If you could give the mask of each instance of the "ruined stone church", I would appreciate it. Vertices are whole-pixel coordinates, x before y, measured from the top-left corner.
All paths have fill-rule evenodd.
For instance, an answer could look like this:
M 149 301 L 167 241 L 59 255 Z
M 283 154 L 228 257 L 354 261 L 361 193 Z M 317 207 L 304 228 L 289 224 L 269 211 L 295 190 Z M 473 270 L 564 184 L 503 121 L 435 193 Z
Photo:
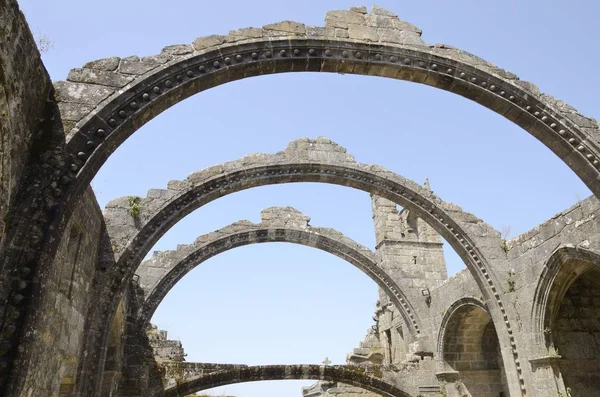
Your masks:
M 305 397 L 365 395 L 399 397 L 600 396 L 600 202 L 600 124 L 517 76 L 467 52 L 445 45 L 430 45 L 421 38 L 421 30 L 378 6 L 327 12 L 323 28 L 287 21 L 195 39 L 191 44 L 169 46 L 155 56 L 96 59 L 72 70 L 65 81 L 51 81 L 17 0 L 0 0 L 0 395 L 10 397 L 107 397 L 186 396 L 218 386 L 259 380 L 313 379 L 317 383 L 301 391 Z M 296 71 L 344 73 L 385 77 L 429 85 L 476 102 L 515 123 L 546 146 L 568 166 L 594 194 L 528 232 L 509 241 L 482 220 L 435 195 L 428 184 L 415 183 L 380 166 L 361 163 L 342 147 L 326 138 L 299 138 L 275 154 L 258 153 L 200 171 L 139 196 L 116 198 L 101 210 L 89 184 L 109 156 L 143 124 L 190 96 L 231 81 L 262 75 Z M 354 265 L 378 284 L 380 293 L 372 325 L 361 344 L 348 354 L 346 366 L 325 363 L 256 366 L 186 362 L 182 345 L 151 325 L 152 315 L 170 289 L 191 270 L 209 258 L 236 247 L 263 242 L 285 242 L 305 245 L 331 253 Z M 376 250 L 367 249 L 334 229 L 309 225 L 309 216 L 289 207 L 265 208 L 259 224 L 241 220 L 171 251 L 158 252 L 145 261 L 146 254 L 167 231 L 192 211 L 225 195 L 254 187 L 288 182 L 319 182 L 351 187 L 371 194 Z M 465 262 L 467 268 L 448 279 L 442 247 L 443 237 Z

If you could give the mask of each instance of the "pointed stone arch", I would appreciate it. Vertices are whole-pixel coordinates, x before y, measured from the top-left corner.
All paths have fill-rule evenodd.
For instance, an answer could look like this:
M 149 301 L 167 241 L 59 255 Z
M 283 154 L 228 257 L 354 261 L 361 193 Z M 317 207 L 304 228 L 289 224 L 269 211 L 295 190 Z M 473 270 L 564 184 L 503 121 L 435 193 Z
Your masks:
M 354 265 L 376 282 L 398 308 L 411 335 L 415 340 L 420 336 L 422 325 L 416 310 L 395 280 L 377 265 L 374 253 L 369 249 L 355 242 L 334 229 L 308 226 L 310 218 L 291 207 L 270 207 L 261 212 L 261 223 L 256 224 L 248 221 L 240 221 L 211 233 L 201 236 L 192 244 L 178 246 L 176 250 L 156 253 L 149 259 L 143 262 L 136 271 L 139 276 L 139 282 L 145 297 L 139 316 L 139 323 L 142 330 L 146 327 L 159 304 L 180 279 L 197 266 L 214 256 L 231 249 L 252 244 L 272 242 L 286 242 L 313 247 L 335 255 Z
M 110 290 L 118 290 L 131 276 L 148 251 L 167 230 L 192 211 L 219 197 L 249 188 L 273 184 L 299 182 L 321 182 L 351 187 L 387 197 L 412 211 L 428 223 L 447 240 L 463 259 L 481 288 L 493 297 L 495 293 L 490 288 L 494 286 L 494 269 L 487 256 L 496 257 L 502 252 L 499 233 L 472 215 L 464 212 L 456 205 L 443 202 L 430 191 L 411 181 L 378 166 L 360 164 L 340 146 L 323 137 L 315 140 L 301 139 L 290 143 L 285 151 L 273 155 L 255 154 L 192 174 L 185 181 L 170 181 L 167 190 L 152 189 L 145 198 L 124 197 L 110 202 L 104 211 L 112 252 L 106 254 L 104 265 L 112 279 L 109 284 Z M 498 244 L 488 244 L 483 251 L 477 244 L 481 237 Z M 132 216 L 132 200 L 135 200 L 136 216 Z M 503 262 L 498 261 L 498 266 L 503 266 Z
M 545 266 L 535 292 L 532 310 L 533 350 L 536 355 L 532 361 L 537 365 L 542 363 L 552 369 L 557 390 L 565 394 L 567 390 L 574 395 L 597 395 L 600 391 L 600 377 L 596 369 L 600 364 L 600 254 L 595 251 L 565 245 L 554 251 Z
M 348 11 L 335 11 L 328 14 L 323 29 L 289 21 L 266 26 L 262 29 L 249 28 L 232 32 L 226 36 L 211 36 L 197 40 L 191 45 L 168 46 L 160 55 L 143 58 L 112 58 L 91 62 L 71 72 L 67 81 L 55 84 L 55 100 L 61 112 L 50 129 L 68 131 L 66 141 L 46 139 L 39 154 L 34 157 L 27 172 L 29 179 L 21 186 L 22 200 L 14 215 L 3 258 L 3 273 L 17 274 L 19 268 L 29 269 L 18 276 L 27 284 L 36 273 L 47 271 L 73 206 L 102 164 L 123 141 L 142 125 L 167 108 L 196 93 L 227 82 L 257 75 L 298 71 L 349 73 L 395 78 L 425 84 L 449 91 L 475 101 L 521 126 L 548 147 L 576 173 L 595 195 L 599 196 L 600 156 L 597 121 L 583 116 L 567 104 L 540 92 L 533 84 L 521 81 L 514 75 L 466 52 L 447 46 L 427 46 L 420 37 L 420 29 L 398 19 L 393 13 L 376 8 L 369 15 L 362 7 Z M 25 327 L 35 324 L 35 307 L 29 309 L 29 315 L 24 316 L 29 298 L 43 293 L 43 286 L 36 285 L 25 297 L 11 284 L 6 282 L 6 301 L 15 302 L 9 309 L 27 321 Z M 11 357 L 15 356 L 22 325 L 20 319 L 17 324 L 4 322 L 0 332 L 5 334 Z M 0 369 L 1 383 L 6 379 L 12 358 Z
M 437 342 L 436 347 L 436 355 L 440 360 L 443 356 L 444 352 L 444 342 L 446 330 L 448 326 L 450 319 L 454 316 L 455 312 L 461 308 L 466 306 L 475 307 L 487 312 L 487 309 L 484 303 L 477 299 L 470 297 L 465 297 L 467 298 L 462 298 L 451 304 L 443 316 L 438 334 Z
M 191 174 L 185 181 L 169 181 L 168 189 L 151 189 L 145 197 L 125 197 L 114 200 L 107 204 L 104 213 L 112 250 L 105 258 L 105 266 L 119 284 L 132 274 L 148 251 L 168 229 L 190 213 L 211 201 L 229 194 L 255 187 L 284 183 L 315 182 L 341 185 L 376 194 L 390 199 L 402 206 L 411 209 L 415 215 L 432 225 L 435 230 L 447 240 L 467 264 L 482 290 L 487 290 L 493 283 L 493 266 L 489 262 L 489 254 L 498 254 L 502 252 L 499 233 L 479 219 L 451 203 L 444 202 L 431 191 L 382 167 L 358 163 L 344 148 L 325 138 L 310 139 L 303 138 L 289 144 L 285 151 L 274 154 L 257 153 Z M 482 236 L 498 243 L 498 247 L 479 247 L 477 242 Z M 132 200 L 135 201 L 136 215 L 132 215 Z
M 312 140 L 304 138 L 290 143 L 287 149 L 274 155 L 255 154 L 192 174 L 185 181 L 170 181 L 167 190 L 150 190 L 146 198 L 136 198 L 137 217 L 131 216 L 130 196 L 115 200 L 107 205 L 105 216 L 113 250 L 106 259 L 107 279 L 106 292 L 99 292 L 100 296 L 110 296 L 94 307 L 89 321 L 96 324 L 105 323 L 113 311 L 114 300 L 150 248 L 173 225 L 192 211 L 215 199 L 234 192 L 254 187 L 279 183 L 304 182 L 318 182 L 342 185 L 370 192 L 393 201 L 412 211 L 430 225 L 449 242 L 466 264 L 489 304 L 491 314 L 495 324 L 499 324 L 498 333 L 502 342 L 513 347 L 511 353 L 503 351 L 509 379 L 511 375 L 516 393 L 520 392 L 519 385 L 524 389 L 524 379 L 516 367 L 520 367 L 516 345 L 510 343 L 511 324 L 502 300 L 499 283 L 495 282 L 495 270 L 506 267 L 506 255 L 501 248 L 500 234 L 491 227 L 472 215 L 464 212 L 456 205 L 442 201 L 430 191 L 413 182 L 379 166 L 360 164 L 340 146 L 323 137 Z M 430 341 L 423 339 L 427 351 L 431 351 Z M 98 329 L 98 325 L 89 325 L 93 329 Z M 97 341 L 98 348 L 102 347 L 102 342 Z
M 367 374 L 364 369 L 358 367 L 342 366 L 302 365 L 267 365 L 263 366 L 240 366 L 234 369 L 219 371 L 196 377 L 181 383 L 174 387 L 165 390 L 165 397 L 183 397 L 199 391 L 221 386 L 239 383 L 258 381 L 303 379 L 337 381 L 364 389 L 386 397 L 410 397 L 415 395 L 413 391 L 402 389 L 381 379 Z
M 600 253 L 592 250 L 570 246 L 564 246 L 555 250 L 548 260 L 540 276 L 534 295 L 532 309 L 532 327 L 534 346 L 534 351 L 539 355 L 547 354 L 547 349 L 552 343 L 552 333 L 553 323 L 560 305 L 559 304 L 567 291 L 575 280 L 594 267 L 600 266 Z
M 496 328 L 487 308 L 482 302 L 474 298 L 461 298 L 452 304 L 443 317 L 439 333 L 437 346 L 438 362 L 442 368 L 438 375 L 452 380 L 452 387 L 462 394 L 467 392 L 471 395 L 486 397 L 494 397 L 507 391 L 508 385 L 503 375 L 503 361 L 501 357 L 501 350 Z
M 326 14 L 325 27 L 316 27 L 288 21 L 268 25 L 262 28 L 248 28 L 232 31 L 229 35 L 201 37 L 189 45 L 177 45 L 166 47 L 161 54 L 148 57 L 111 58 L 94 61 L 71 71 L 66 81 L 54 83 L 64 125 L 67 129 L 67 151 L 72 157 L 71 170 L 75 180 L 74 191 L 87 186 L 99 168 L 115 149 L 142 125 L 164 110 L 197 93 L 228 82 L 259 75 L 305 71 L 343 73 L 378 76 L 416 82 L 452 92 L 477 102 L 520 126 L 542 142 L 569 166 L 595 194 L 600 193 L 596 181 L 600 175 L 600 150 L 596 136 L 600 129 L 597 121 L 584 117 L 563 102 L 540 92 L 534 84 L 520 80 L 517 76 L 467 52 L 445 45 L 427 45 L 421 38 L 421 30 L 389 12 L 375 8 L 371 14 L 362 11 L 333 11 Z

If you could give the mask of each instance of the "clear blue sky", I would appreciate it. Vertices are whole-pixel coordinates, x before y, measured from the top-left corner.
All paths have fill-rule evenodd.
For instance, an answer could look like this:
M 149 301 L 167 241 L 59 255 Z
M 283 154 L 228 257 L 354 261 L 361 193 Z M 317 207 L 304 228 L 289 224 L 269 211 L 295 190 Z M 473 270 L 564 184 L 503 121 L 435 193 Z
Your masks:
M 590 194 L 588 190 L 562 162 L 531 136 L 501 117 L 465 99 L 432 88 L 394 80 L 330 74 L 289 74 L 254 78 L 221 86 L 182 102 L 145 125 L 111 157 L 92 183 L 100 204 L 124 195 L 145 195 L 147 189 L 165 187 L 169 179 L 183 179 L 191 172 L 254 152 L 277 152 L 298 137 L 323 135 L 345 146 L 360 162 L 377 163 L 420 183 L 429 176 L 434 191 L 445 200 L 455 202 L 499 229 L 509 225 L 513 238 Z M 288 244 L 263 244 L 234 250 L 207 261 L 183 279 L 164 301 L 152 321 L 182 340 L 190 361 L 249 363 L 320 363 L 327 355 L 335 363 L 344 363 L 346 354 L 356 347 L 370 325 L 377 294 L 376 285 L 357 269 L 326 253 Z M 600 6 L 594 1 L 521 1 L 382 1 L 378 3 L 423 29 L 426 42 L 450 44 L 480 56 L 540 86 L 541 90 L 568 102 L 587 116 L 600 117 L 597 107 L 600 24 L 596 21 Z M 106 0 L 96 2 L 20 0 L 33 31 L 55 42 L 43 59 L 54 80 L 65 79 L 69 69 L 102 57 L 157 54 L 163 46 L 192 42 L 196 37 L 288 19 L 322 26 L 325 12 L 360 4 L 342 0 L 276 1 Z M 275 205 L 291 205 L 312 217 L 311 225 L 333 227 L 369 247 L 375 245 L 368 194 L 341 187 L 313 184 L 296 184 L 258 188 L 225 197 L 189 215 L 160 240 L 155 249 L 171 249 L 239 219 L 259 220 L 260 209 Z M 300 395 L 301 382 L 286 381 L 235 385 L 214 392 L 246 397 Z M 455 254 L 446 253 L 451 274 L 463 267 Z

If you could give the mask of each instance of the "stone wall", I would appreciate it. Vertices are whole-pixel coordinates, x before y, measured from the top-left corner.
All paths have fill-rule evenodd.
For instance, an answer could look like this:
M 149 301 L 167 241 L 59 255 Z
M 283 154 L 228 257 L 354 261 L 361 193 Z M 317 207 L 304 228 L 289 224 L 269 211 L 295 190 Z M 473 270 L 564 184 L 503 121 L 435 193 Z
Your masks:
M 28 25 L 15 0 L 0 0 L 0 215 L 0 247 L 3 246 L 8 217 L 12 214 L 9 210 L 14 203 L 16 191 L 28 159 L 32 141 L 37 134 L 48 94 L 52 86 L 50 79 L 42 62 L 35 42 Z
M 105 388 L 99 395 L 104 396 L 131 397 L 159 397 L 164 395 L 163 379 L 164 371 L 161 371 L 154 353 L 152 340 L 160 346 L 160 341 L 167 338 L 157 331 L 148 333 L 143 329 L 138 328 L 137 315 L 142 299 L 141 289 L 134 281 L 128 285 L 126 296 L 126 318 L 123 339 L 123 355 L 119 368 L 119 381 L 116 387 L 118 391 L 114 394 L 109 394 L 105 384 Z M 172 354 L 175 358 L 184 354 L 180 344 L 175 343 L 172 350 L 165 350 L 160 352 L 167 354 Z
M 158 362 L 171 361 L 181 362 L 185 361 L 185 353 L 181 343 L 179 340 L 172 340 L 168 339 L 168 332 L 164 330 L 160 330 L 152 324 L 147 331 L 148 338 L 152 347 L 155 358 Z
M 69 224 L 65 235 L 60 243 L 58 254 L 50 274 L 41 275 L 46 285 L 46 293 L 41 300 L 38 318 L 38 326 L 31 347 L 31 358 L 28 364 L 28 371 L 24 380 L 24 390 L 34 396 L 46 395 L 50 396 L 69 393 L 74 390 L 79 362 L 82 351 L 82 341 L 85 319 L 87 313 L 93 278 L 95 273 L 103 223 L 103 217 L 92 190 L 88 189 L 84 197 L 79 203 Z
M 600 236 L 596 233 L 589 233 L 589 227 L 594 227 L 597 222 L 595 220 L 600 212 L 600 202 L 594 195 L 580 201 L 527 232 L 507 242 L 507 256 L 514 263 L 517 258 L 522 261 L 522 257 L 531 258 L 531 254 L 535 252 L 539 258 L 541 252 L 549 254 L 561 244 L 568 244 L 579 245 L 583 248 L 597 247 Z
M 383 305 L 379 300 L 375 314 L 377 319 L 375 330 L 377 333 L 379 343 L 381 347 L 382 356 L 382 363 L 389 366 L 402 364 L 408 360 L 407 354 L 408 348 L 406 341 L 410 340 L 410 336 L 405 338 L 406 325 L 397 309 L 394 305 L 390 304 L 388 299 L 385 299 Z
M 543 283 L 554 284 L 554 274 L 551 267 L 550 259 L 556 251 L 566 247 L 575 250 L 599 252 L 600 244 L 600 202 L 593 196 L 579 202 L 545 222 L 520 236 L 507 242 L 507 256 L 510 261 L 511 273 L 499 274 L 502 283 L 512 301 L 512 305 L 520 317 L 517 330 L 523 339 L 522 343 L 532 358 L 543 356 L 548 353 L 545 346 L 539 344 L 539 331 L 536 335 L 535 322 L 530 321 L 529 314 L 537 310 L 536 305 L 544 305 L 545 302 L 537 300 L 543 292 L 538 290 Z

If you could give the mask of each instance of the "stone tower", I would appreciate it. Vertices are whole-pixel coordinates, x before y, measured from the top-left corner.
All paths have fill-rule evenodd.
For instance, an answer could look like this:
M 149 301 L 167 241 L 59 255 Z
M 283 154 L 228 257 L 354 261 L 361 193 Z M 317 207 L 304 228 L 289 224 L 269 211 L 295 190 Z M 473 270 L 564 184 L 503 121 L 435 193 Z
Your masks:
M 397 281 L 413 292 L 421 295 L 423 289 L 432 289 L 440 285 L 442 281 L 447 279 L 447 273 L 443 251 L 443 245 L 440 235 L 424 221 L 407 209 L 398 210 L 396 203 L 376 195 L 372 195 L 372 209 L 376 238 L 376 250 L 381 267 Z M 425 181 L 425 187 L 429 189 L 429 182 Z

